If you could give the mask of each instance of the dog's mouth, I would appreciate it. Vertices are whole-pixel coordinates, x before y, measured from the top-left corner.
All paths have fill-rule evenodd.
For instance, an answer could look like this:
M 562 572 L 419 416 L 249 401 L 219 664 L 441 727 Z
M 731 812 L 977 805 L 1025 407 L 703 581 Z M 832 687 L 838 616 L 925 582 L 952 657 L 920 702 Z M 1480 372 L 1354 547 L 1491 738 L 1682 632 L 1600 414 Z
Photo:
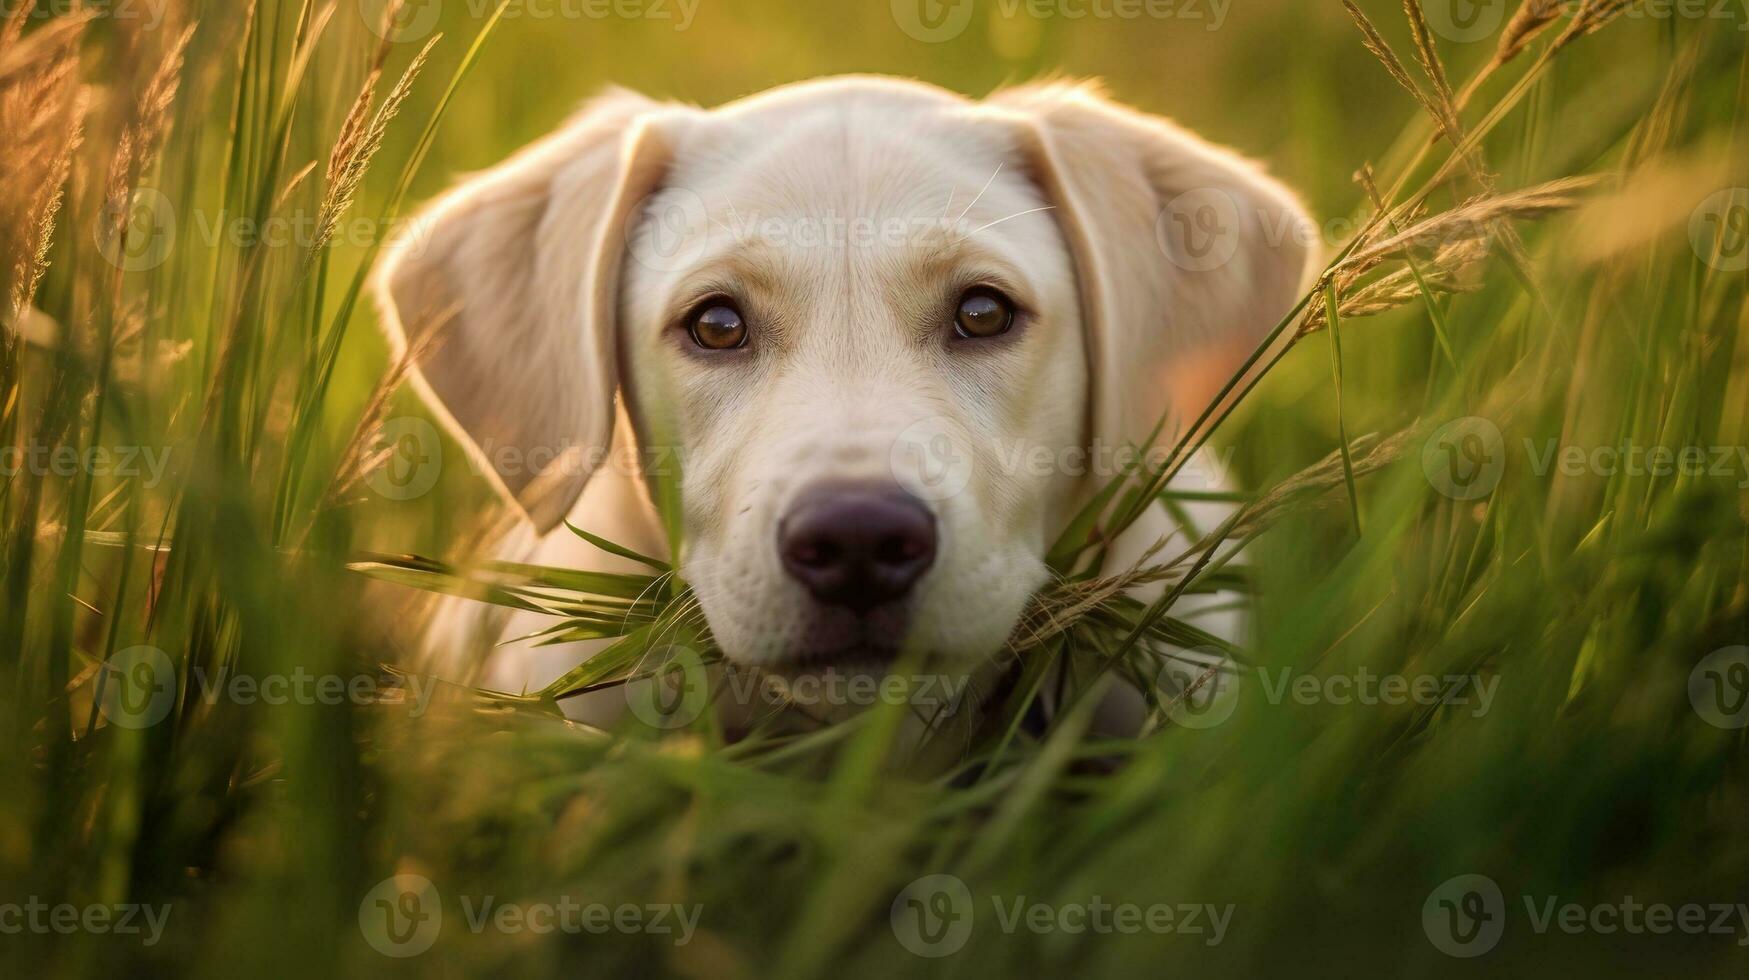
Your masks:
M 828 671 L 884 673 L 898 658 L 903 649 L 911 617 L 904 603 L 859 612 L 837 607 L 817 607 L 807 616 L 805 624 L 793 639 L 787 655 L 768 668 L 779 674 L 804 675 Z

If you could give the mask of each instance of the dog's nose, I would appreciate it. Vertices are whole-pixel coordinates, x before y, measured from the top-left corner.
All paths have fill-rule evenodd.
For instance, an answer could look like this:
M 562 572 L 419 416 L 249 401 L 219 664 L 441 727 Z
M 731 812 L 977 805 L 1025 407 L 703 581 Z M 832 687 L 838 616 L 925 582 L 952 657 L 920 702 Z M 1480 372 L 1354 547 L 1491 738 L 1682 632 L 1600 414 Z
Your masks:
M 821 602 L 864 611 L 905 596 L 934 561 L 937 539 L 934 516 L 923 502 L 896 487 L 860 484 L 822 485 L 803 491 L 778 526 L 778 547 L 785 569 Z

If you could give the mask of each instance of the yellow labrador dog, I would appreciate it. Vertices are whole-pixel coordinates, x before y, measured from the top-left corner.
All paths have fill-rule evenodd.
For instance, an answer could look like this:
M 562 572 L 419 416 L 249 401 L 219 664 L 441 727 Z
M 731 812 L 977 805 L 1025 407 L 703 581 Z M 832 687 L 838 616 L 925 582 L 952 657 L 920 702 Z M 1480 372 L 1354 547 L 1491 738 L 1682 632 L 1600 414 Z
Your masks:
M 1315 256 L 1310 223 L 1295 196 L 1252 164 L 1165 121 L 1115 104 L 1090 85 L 1050 83 L 1003 90 L 979 102 L 916 81 L 846 76 L 794 84 L 710 110 L 615 91 L 588 104 L 557 132 L 443 195 L 390 250 L 376 286 L 384 324 L 398 351 L 429 328 L 438 342 L 415 345 L 414 385 L 528 521 L 501 553 L 547 565 L 636 571 L 564 530 L 562 518 L 644 552 L 667 551 L 647 479 L 657 469 L 682 478 L 683 573 L 730 663 L 789 671 L 876 666 L 915 649 L 948 664 L 976 665 L 1002 650 L 1030 595 L 1047 580 L 1044 554 L 1071 514 L 1166 413 L 1190 419 L 1295 301 Z M 434 614 L 428 634 L 432 668 L 514 691 L 540 687 L 577 664 L 591 648 L 505 645 L 481 660 L 480 634 L 502 641 L 548 624 L 520 616 L 488 621 L 482 605 L 455 600 Z M 1111 560 L 1124 564 L 1171 529 L 1163 512 L 1133 529 Z

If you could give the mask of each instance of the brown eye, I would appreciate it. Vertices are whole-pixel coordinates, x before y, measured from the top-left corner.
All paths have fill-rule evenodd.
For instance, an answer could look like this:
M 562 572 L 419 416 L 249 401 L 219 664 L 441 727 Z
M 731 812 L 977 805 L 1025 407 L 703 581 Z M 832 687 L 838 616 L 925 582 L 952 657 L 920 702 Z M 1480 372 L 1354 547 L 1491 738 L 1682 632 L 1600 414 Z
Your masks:
M 1007 298 L 991 289 L 977 288 L 967 292 L 960 300 L 955 319 L 955 332 L 959 337 L 971 339 L 988 338 L 1004 334 L 1011 328 L 1014 318 L 1014 308 Z
M 744 320 L 734 307 L 721 303 L 716 303 L 706 307 L 694 315 L 690 325 L 691 337 L 698 346 L 710 350 L 727 350 L 745 346 L 748 333 Z

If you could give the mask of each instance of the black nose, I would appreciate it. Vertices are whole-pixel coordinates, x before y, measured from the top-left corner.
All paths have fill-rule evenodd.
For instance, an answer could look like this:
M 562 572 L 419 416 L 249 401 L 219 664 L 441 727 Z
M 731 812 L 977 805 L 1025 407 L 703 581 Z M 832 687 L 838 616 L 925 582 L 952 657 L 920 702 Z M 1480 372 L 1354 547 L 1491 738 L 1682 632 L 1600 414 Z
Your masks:
M 934 561 L 937 539 L 934 516 L 922 502 L 897 487 L 861 484 L 821 485 L 804 491 L 779 523 L 778 546 L 786 571 L 822 602 L 862 611 L 904 597 Z

